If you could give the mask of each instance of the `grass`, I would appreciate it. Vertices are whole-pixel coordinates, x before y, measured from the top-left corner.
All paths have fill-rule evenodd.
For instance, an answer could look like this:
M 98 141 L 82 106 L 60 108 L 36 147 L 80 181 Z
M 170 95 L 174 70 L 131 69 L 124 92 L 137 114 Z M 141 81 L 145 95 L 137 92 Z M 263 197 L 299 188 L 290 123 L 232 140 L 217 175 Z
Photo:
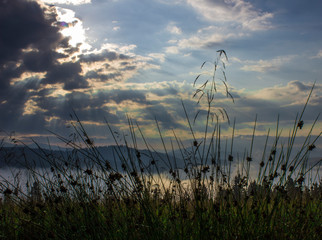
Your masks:
M 111 125 L 106 121 L 107 127 L 115 141 L 114 153 L 121 162 L 121 167 L 112 167 L 111 159 L 106 159 L 95 145 L 75 113 L 73 117 L 74 134 L 72 139 L 55 134 L 58 138 L 73 149 L 67 154 L 58 156 L 37 146 L 39 151 L 35 151 L 44 161 L 50 164 L 50 168 L 38 169 L 30 165 L 25 166 L 28 170 L 27 188 L 23 191 L 20 181 L 12 182 L 3 178 L 0 183 L 4 197 L 0 203 L 0 239 L 319 239 L 322 229 L 322 211 L 321 207 L 322 191 L 319 168 L 321 160 L 315 164 L 314 168 L 308 165 L 309 156 L 321 134 L 313 138 L 312 133 L 318 119 L 317 117 L 301 147 L 295 152 L 295 140 L 303 125 L 303 116 L 313 90 L 313 86 L 302 112 L 295 119 L 286 145 L 280 141 L 279 119 L 277 121 L 273 147 L 269 150 L 268 142 L 270 131 L 268 131 L 266 143 L 263 147 L 262 160 L 258 163 L 253 158 L 253 148 L 255 137 L 257 120 L 255 120 L 251 144 L 242 156 L 233 152 L 235 125 L 234 119 L 230 148 L 222 144 L 220 119 L 230 121 L 225 109 L 215 106 L 215 97 L 218 89 L 217 76 L 219 70 L 226 95 L 234 100 L 228 90 L 223 58 L 228 60 L 226 53 L 221 49 L 209 77 L 196 91 L 195 95 L 201 107 L 206 109 L 204 132 L 200 137 L 194 130 L 194 123 L 204 116 L 197 113 L 192 121 L 183 105 L 192 138 L 190 146 L 184 147 L 181 139 L 174 131 L 170 149 L 167 147 L 157 120 L 156 125 L 164 151 L 164 155 L 158 155 L 144 135 L 140 127 L 132 119 L 128 119 L 130 136 L 123 139 L 125 146 L 120 145 Z M 257 178 L 251 175 L 251 164 L 259 164 Z M 145 143 L 145 156 L 138 148 L 138 141 Z M 180 156 L 173 156 L 175 147 L 180 150 Z M 165 171 L 160 167 L 161 163 L 169 168 Z M 201 80 L 199 75 L 194 84 Z M 237 162 L 237 168 L 232 167 Z

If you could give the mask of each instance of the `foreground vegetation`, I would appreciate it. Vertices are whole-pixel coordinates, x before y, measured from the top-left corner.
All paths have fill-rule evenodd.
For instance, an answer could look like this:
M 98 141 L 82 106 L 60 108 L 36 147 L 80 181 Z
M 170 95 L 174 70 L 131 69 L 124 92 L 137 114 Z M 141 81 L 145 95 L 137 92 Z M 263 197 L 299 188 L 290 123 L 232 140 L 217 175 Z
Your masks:
M 217 197 L 212 200 L 202 195 L 196 195 L 194 199 L 187 197 L 175 202 L 171 194 L 160 197 L 156 197 L 146 192 L 140 196 L 125 197 L 121 199 L 106 197 L 102 199 L 94 199 L 81 200 L 71 199 L 68 193 L 60 193 L 38 202 L 23 201 L 18 204 L 9 201 L 1 204 L 1 239 L 8 239 L 210 239 L 319 239 L 321 231 L 321 187 L 316 185 L 309 189 L 303 191 L 299 188 L 292 186 L 288 188 L 279 188 L 270 192 L 268 188 L 258 186 L 247 192 L 236 185 L 237 189 L 220 191 Z
M 273 145 L 269 147 L 266 140 L 261 161 L 256 162 L 253 158 L 252 151 L 256 127 L 255 123 L 251 145 L 242 157 L 233 153 L 234 127 L 229 150 L 221 150 L 220 124 L 215 109 L 227 120 L 228 116 L 223 109 L 213 107 L 214 95 L 216 91 L 215 73 L 212 80 L 201 85 L 195 92 L 199 102 L 205 99 L 206 113 L 204 134 L 199 138 L 195 132 L 187 114 L 187 123 L 192 135 L 191 146 L 184 147 L 179 137 L 174 133 L 174 145 L 180 150 L 183 166 L 178 167 L 179 157 L 170 155 L 174 148 L 167 150 L 158 122 L 155 124 L 160 133 L 160 145 L 164 146 L 164 153 L 160 159 L 143 135 L 139 126 L 129 119 L 129 139 L 124 139 L 125 146 L 120 146 L 112 128 L 107 122 L 111 135 L 115 140 L 115 159 L 121 162 L 121 168 L 111 167 L 111 160 L 101 154 L 75 113 L 73 124 L 75 132 L 72 139 L 56 135 L 74 150 L 65 155 L 57 156 L 39 148 L 41 153 L 36 153 L 52 167 L 45 169 L 36 169 L 31 165 L 25 166 L 28 170 L 28 177 L 25 190 L 19 181 L 11 182 L 6 179 L 1 179 L 3 198 L 0 204 L 0 239 L 319 239 L 322 231 L 322 190 L 319 169 L 321 160 L 313 165 L 308 165 L 310 153 L 315 150 L 317 141 L 320 135 L 313 137 L 311 134 L 318 119 L 313 123 L 307 137 L 300 148 L 295 152 L 294 144 L 297 134 L 303 127 L 303 115 L 313 89 L 313 87 L 302 112 L 294 121 L 287 144 L 280 143 L 280 134 L 278 120 Z M 143 156 L 138 147 L 138 140 L 144 143 L 148 153 Z M 250 174 L 251 164 L 259 164 L 256 178 Z M 160 161 L 169 167 L 165 173 L 159 166 Z M 214 74 L 218 69 L 219 61 L 215 61 Z M 225 56 L 225 51 L 219 51 L 219 57 Z M 227 95 L 232 97 L 226 87 Z

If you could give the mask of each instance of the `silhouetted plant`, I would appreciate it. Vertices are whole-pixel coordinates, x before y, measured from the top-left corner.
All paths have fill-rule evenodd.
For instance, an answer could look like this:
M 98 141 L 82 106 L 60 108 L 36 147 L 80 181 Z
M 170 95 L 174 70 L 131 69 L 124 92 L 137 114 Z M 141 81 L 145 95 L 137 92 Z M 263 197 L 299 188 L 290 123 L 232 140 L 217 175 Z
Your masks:
M 173 131 L 174 142 L 171 149 L 167 148 L 157 119 L 156 125 L 164 151 L 163 155 L 154 150 L 138 124 L 128 118 L 129 136 L 124 138 L 122 145 L 112 127 L 106 119 L 107 127 L 116 144 L 113 148 L 115 159 L 107 159 L 100 151 L 75 112 L 71 116 L 74 133 L 68 137 L 54 134 L 72 149 L 65 154 L 57 155 L 38 146 L 38 150 L 32 149 L 43 161 L 48 163 L 50 167 L 38 169 L 26 164 L 28 171 L 27 193 L 22 190 L 19 181 L 13 183 L 6 179 L 1 178 L 0 187 L 5 201 L 0 201 L 0 238 L 9 239 L 206 239 L 319 239 L 321 227 L 321 180 L 308 182 L 307 176 L 317 167 L 321 165 L 321 160 L 309 168 L 307 162 L 311 152 L 317 149 L 316 143 L 321 133 L 312 140 L 312 132 L 319 117 L 314 121 L 307 136 L 298 152 L 294 152 L 294 143 L 298 133 L 304 126 L 303 115 L 313 90 L 313 85 L 302 112 L 295 120 L 286 146 L 281 143 L 278 117 L 273 146 L 268 150 L 269 129 L 263 150 L 262 159 L 257 163 L 252 153 L 256 137 L 257 115 L 255 119 L 251 144 L 241 157 L 233 151 L 236 119 L 233 124 L 230 150 L 227 146 L 223 155 L 221 131 L 221 123 L 216 111 L 223 112 L 224 119 L 228 119 L 227 113 L 222 109 L 213 108 L 215 96 L 218 90 L 217 71 L 222 73 L 226 96 L 233 99 L 228 90 L 224 63 L 228 58 L 224 50 L 218 50 L 218 57 L 214 63 L 213 76 L 197 89 L 194 97 L 198 96 L 199 107 L 207 109 L 205 131 L 200 138 L 192 125 L 184 103 L 183 106 L 191 136 L 191 146 L 184 146 L 180 137 Z M 250 173 L 251 164 L 258 164 L 257 180 Z M 179 157 L 169 154 L 174 151 L 175 144 L 181 154 Z M 139 140 L 144 143 L 145 152 L 137 148 Z M 238 174 L 233 174 L 233 166 L 236 162 Z M 169 167 L 165 170 L 161 170 L 160 163 Z M 120 160 L 120 166 L 111 163 Z M 178 164 L 179 158 L 183 161 L 183 166 Z M 201 75 L 195 79 L 195 85 L 199 80 Z M 202 104 L 203 98 L 207 104 Z M 319 170 L 316 178 L 319 179 Z M 198 120 L 196 115 L 194 121 Z

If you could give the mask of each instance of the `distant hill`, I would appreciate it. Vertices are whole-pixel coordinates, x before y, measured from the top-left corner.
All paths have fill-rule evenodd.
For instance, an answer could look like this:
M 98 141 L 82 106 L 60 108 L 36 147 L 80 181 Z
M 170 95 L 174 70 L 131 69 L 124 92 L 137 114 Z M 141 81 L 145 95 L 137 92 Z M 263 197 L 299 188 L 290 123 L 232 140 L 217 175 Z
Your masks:
M 0 148 L 0 168 L 12 167 L 19 168 L 49 168 L 54 165 L 57 164 L 73 165 L 78 164 L 83 167 L 97 163 L 106 164 L 106 160 L 113 169 L 122 170 L 122 164 L 127 163 L 130 169 L 132 165 L 139 168 L 139 159 L 141 160 L 142 166 L 152 172 L 156 172 L 156 164 L 158 167 L 160 172 L 169 171 L 169 169 L 184 168 L 184 161 L 177 157 L 170 155 L 168 156 L 164 153 L 156 152 L 152 152 L 148 150 L 137 150 L 123 146 L 117 147 L 118 146 L 99 147 L 92 149 L 80 149 L 76 151 L 71 149 L 58 150 L 54 150 L 24 147 L 4 147 Z
M 12 167 L 21 169 L 30 168 L 49 168 L 56 165 L 74 166 L 78 165 L 83 168 L 90 166 L 101 164 L 106 165 L 106 161 L 114 170 L 123 171 L 122 163 L 124 164 L 131 170 L 133 166 L 138 169 L 142 167 L 152 173 L 158 172 L 169 172 L 170 169 L 185 169 L 185 160 L 190 158 L 189 152 L 182 153 L 178 150 L 171 154 L 167 155 L 164 153 L 145 150 L 137 150 L 123 146 L 117 146 L 97 147 L 93 149 L 80 149 L 76 151 L 71 149 L 56 149 L 51 150 L 44 148 L 35 148 L 15 146 L 16 147 L 0 147 L 0 168 Z M 309 166 L 321 161 L 321 158 L 317 157 L 311 157 L 308 162 L 308 166 Z M 257 169 L 261 158 L 254 158 L 252 165 Z M 223 164 L 224 160 L 224 154 L 221 155 L 221 163 Z M 237 163 L 236 157 L 232 165 L 238 164 Z M 193 166 L 195 162 L 192 158 Z M 237 156 L 234 152 L 233 155 Z

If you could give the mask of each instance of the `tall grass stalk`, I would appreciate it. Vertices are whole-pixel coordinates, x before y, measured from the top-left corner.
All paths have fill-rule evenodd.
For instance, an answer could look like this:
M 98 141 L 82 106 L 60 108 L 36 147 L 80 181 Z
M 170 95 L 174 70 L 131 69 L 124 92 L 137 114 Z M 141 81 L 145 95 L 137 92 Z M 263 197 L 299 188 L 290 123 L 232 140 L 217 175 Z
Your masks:
M 234 150 L 236 131 L 236 118 L 233 122 L 231 139 L 222 138 L 222 121 L 226 121 L 230 124 L 228 115 L 225 109 L 215 106 L 216 95 L 220 89 L 221 82 L 226 96 L 234 101 L 233 97 L 229 91 L 225 71 L 225 61 L 229 61 L 225 51 L 220 50 L 214 63 L 211 75 L 195 92 L 200 109 L 194 116 L 190 117 L 182 100 L 182 105 L 191 137 L 191 144 L 187 146 L 173 129 L 173 137 L 168 148 L 161 128 L 156 118 L 155 123 L 163 153 L 157 152 L 151 144 L 136 121 L 127 116 L 129 135 L 123 134 L 124 145 L 120 143 L 118 136 L 109 122 L 105 119 L 109 134 L 116 144 L 112 147 L 114 159 L 108 159 L 95 144 L 75 112 L 71 115 L 74 134 L 66 137 L 54 133 L 56 137 L 70 147 L 70 151 L 61 151 L 59 155 L 52 150 L 43 149 L 35 142 L 37 149 L 29 149 L 51 167 L 35 168 L 27 158 L 24 164 L 28 172 L 27 190 L 23 191 L 20 181 L 11 182 L 3 177 L 0 181 L 4 201 L 0 201 L 0 238 L 9 239 L 209 239 L 318 239 L 321 229 L 321 182 L 319 173 L 321 160 L 309 167 L 308 163 L 309 157 L 321 135 L 313 137 L 312 133 L 319 116 L 315 120 L 311 126 L 307 136 L 298 151 L 294 152 L 297 133 L 303 126 L 303 117 L 313 90 L 313 85 L 300 115 L 295 118 L 286 146 L 281 140 L 280 120 L 278 115 L 273 145 L 269 146 L 270 134 L 272 130 L 268 129 L 261 159 L 257 159 L 253 153 L 256 136 L 257 114 L 254 123 L 250 146 L 241 154 Z M 194 128 L 201 117 L 205 124 L 204 130 L 201 134 Z M 254 177 L 251 173 L 253 164 L 259 164 L 258 172 Z M 194 85 L 198 83 L 204 74 L 199 74 L 195 80 Z M 139 149 L 139 143 L 143 143 L 145 150 Z M 219 70 L 223 79 L 218 83 Z M 205 106 L 206 115 L 200 114 Z M 3 156 L 9 159 L 9 154 Z M 204 68 L 206 62 L 200 67 Z

